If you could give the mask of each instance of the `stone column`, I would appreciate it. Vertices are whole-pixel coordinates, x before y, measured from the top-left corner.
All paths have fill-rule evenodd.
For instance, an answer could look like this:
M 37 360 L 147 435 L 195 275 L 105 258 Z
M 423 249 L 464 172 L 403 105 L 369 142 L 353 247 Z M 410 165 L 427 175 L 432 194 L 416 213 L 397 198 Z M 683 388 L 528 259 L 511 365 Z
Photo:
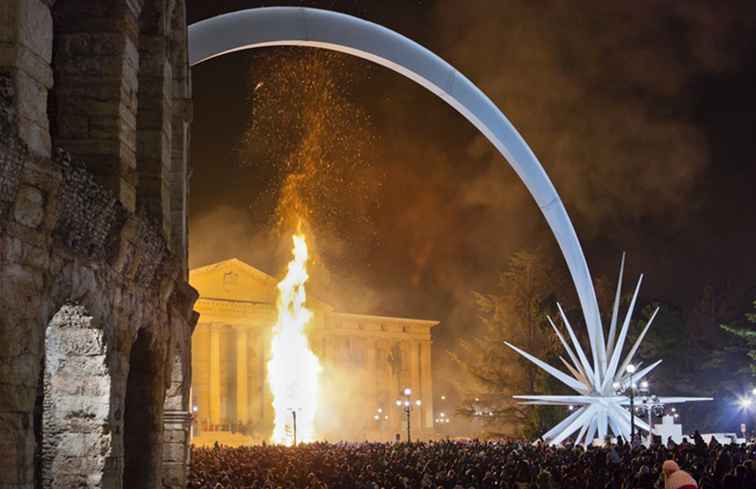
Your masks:
M 184 268 L 184 273 L 187 274 L 187 223 L 190 162 L 190 129 L 193 110 L 191 96 L 191 72 L 189 67 L 186 40 L 186 5 L 184 1 L 175 3 L 173 26 L 174 41 L 172 46 L 173 54 L 173 119 L 171 125 L 171 129 L 173 133 L 171 146 L 172 154 L 170 181 L 170 198 L 171 226 L 174 253 L 178 256 Z
M 375 413 L 377 408 L 382 408 L 383 412 L 377 423 L 373 423 L 373 431 L 378 431 L 377 436 L 383 441 L 381 436 L 385 430 L 385 421 L 382 416 L 386 416 L 389 406 L 385 404 L 383 399 L 381 399 L 379 385 L 380 380 L 377 373 L 376 366 L 376 340 L 372 337 L 364 337 L 365 354 L 365 381 L 369 387 L 368 403 L 369 407 L 368 413 Z
M 220 329 L 215 325 L 208 325 L 210 336 L 210 364 L 209 387 L 210 424 L 219 424 L 221 419 L 221 380 L 220 357 L 221 353 L 220 348 L 221 344 L 220 337 Z
M 260 360 L 260 365 L 259 370 L 261 377 L 259 396 L 260 396 L 260 414 L 261 420 L 267 421 L 268 419 L 273 420 L 272 405 L 272 398 L 267 383 L 267 365 L 266 363 L 270 353 L 269 335 L 261 333 L 258 338 L 258 349 Z
M 410 379 L 409 384 L 413 393 L 413 400 L 419 399 L 423 403 L 427 402 L 421 389 L 420 376 L 420 367 L 419 342 L 415 340 L 409 340 L 408 343 Z M 424 427 L 422 424 L 422 413 L 423 409 L 422 404 L 420 408 L 414 407 L 412 413 L 412 428 L 413 436 L 418 436 L 414 433 L 420 433 Z
M 173 100 L 172 91 L 173 85 L 171 64 L 168 57 L 169 48 L 169 40 L 159 33 L 143 33 L 140 38 L 139 53 L 140 61 L 137 124 L 137 175 L 137 208 L 162 225 L 169 247 L 174 248 L 171 236 L 170 175 L 172 160 L 171 144 L 172 138 Z
M 421 342 L 420 347 L 420 373 L 421 389 L 423 401 L 422 414 L 423 412 L 423 428 L 427 430 L 433 430 L 434 426 L 434 421 L 432 379 L 431 354 L 431 340 Z
M 237 348 L 236 363 L 236 418 L 237 422 L 246 424 L 249 420 L 248 409 L 249 398 L 248 391 L 248 361 L 247 357 L 248 339 L 248 331 L 243 326 L 237 329 L 236 348 Z
M 191 412 L 184 410 L 165 410 L 163 416 L 163 424 L 164 428 L 162 458 L 162 474 L 163 485 L 169 487 L 185 487 L 188 470 L 191 424 Z
M 139 60 L 138 45 L 138 27 L 142 2 L 129 0 L 104 0 L 95 2 L 59 2 L 55 7 L 54 67 L 55 77 L 55 118 L 52 122 L 55 144 L 70 152 L 76 159 L 84 162 L 100 183 L 112 191 L 127 209 L 134 212 L 136 204 L 136 128 Z
M 20 138 L 26 143 L 33 152 L 44 157 L 49 156 L 51 147 L 47 111 L 48 90 L 53 86 L 53 76 L 50 64 L 52 57 L 53 23 L 49 3 L 41 0 L 2 0 L 0 8 L 0 86 L 10 81 L 10 86 L 3 87 L 12 105 L 5 114 L 12 118 L 9 122 L 18 129 Z

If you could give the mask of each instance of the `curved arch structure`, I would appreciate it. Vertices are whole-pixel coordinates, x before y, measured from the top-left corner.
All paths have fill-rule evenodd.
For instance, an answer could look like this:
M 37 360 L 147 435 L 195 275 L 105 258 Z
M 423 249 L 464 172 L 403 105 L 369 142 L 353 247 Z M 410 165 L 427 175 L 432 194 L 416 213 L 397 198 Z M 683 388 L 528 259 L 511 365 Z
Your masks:
M 377 63 L 407 77 L 431 91 L 454 108 L 483 133 L 509 163 L 524 183 L 543 213 L 563 253 L 576 288 L 586 322 L 596 375 L 602 370 L 597 365 L 606 364 L 606 346 L 595 293 L 587 264 L 571 221 L 553 185 L 535 155 L 507 118 L 484 93 L 452 66 L 427 49 L 396 32 L 381 26 L 352 16 L 324 10 L 300 7 L 268 7 L 233 12 L 198 22 L 189 26 L 189 64 L 193 65 L 235 51 L 268 46 L 300 46 L 321 48 L 349 54 Z M 596 379 L 597 385 L 604 379 Z

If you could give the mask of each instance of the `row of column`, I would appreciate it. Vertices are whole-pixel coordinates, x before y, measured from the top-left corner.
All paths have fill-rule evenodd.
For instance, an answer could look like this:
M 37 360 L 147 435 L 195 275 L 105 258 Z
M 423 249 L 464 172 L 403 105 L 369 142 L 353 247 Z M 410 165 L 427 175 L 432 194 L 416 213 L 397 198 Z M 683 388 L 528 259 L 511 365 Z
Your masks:
M 355 385 L 371 386 L 364 401 L 368 406 L 371 402 L 375 407 L 366 406 L 366 416 L 372 416 L 371 410 L 381 406 L 385 409 L 390 409 L 403 388 L 408 386 L 413 389 L 413 399 L 422 399 L 422 405 L 413 423 L 424 430 L 433 430 L 433 403 L 430 340 L 387 340 L 388 345 L 399 341 L 402 367 L 399 372 L 393 372 L 388 360 L 386 350 L 378 348 L 379 339 L 362 337 L 360 343 L 365 350 L 363 355 L 365 366 L 356 374 L 371 378 L 355 379 Z M 251 346 L 249 339 L 261 336 L 243 327 L 233 327 L 235 363 L 235 393 L 224 392 L 222 365 L 224 352 L 231 353 L 223 343 L 224 327 L 201 325 L 209 329 L 208 382 L 209 422 L 215 426 L 227 420 L 223 419 L 222 399 L 235 399 L 234 407 L 236 422 L 247 424 L 251 418 L 250 406 L 251 394 L 249 382 L 250 376 L 259 370 L 260 384 L 265 385 L 265 368 L 264 361 L 266 349 L 262 337 Z M 331 341 L 339 336 L 325 336 L 317 340 L 323 347 L 317 348 L 322 364 L 327 364 L 330 357 L 336 357 Z M 249 357 L 262 357 L 260 365 L 251 365 Z M 250 352 L 252 346 L 260 351 Z M 262 389 L 257 395 L 265 397 Z M 389 399 L 380 399 L 387 394 Z M 379 354 L 387 357 L 383 359 L 379 358 Z M 381 368 L 381 360 L 386 362 Z M 343 367 L 336 363 L 335 368 Z M 380 389 L 382 383 L 386 388 Z
M 235 412 L 236 422 L 247 423 L 250 419 L 249 401 L 250 397 L 249 384 L 250 365 L 249 360 L 249 346 L 250 333 L 247 328 L 234 328 L 235 356 L 235 384 L 236 388 L 235 397 Z M 210 326 L 209 331 L 209 419 L 211 424 L 220 424 L 222 420 L 222 397 L 228 398 L 230 393 L 223 392 L 222 374 L 221 369 L 222 349 L 221 328 Z

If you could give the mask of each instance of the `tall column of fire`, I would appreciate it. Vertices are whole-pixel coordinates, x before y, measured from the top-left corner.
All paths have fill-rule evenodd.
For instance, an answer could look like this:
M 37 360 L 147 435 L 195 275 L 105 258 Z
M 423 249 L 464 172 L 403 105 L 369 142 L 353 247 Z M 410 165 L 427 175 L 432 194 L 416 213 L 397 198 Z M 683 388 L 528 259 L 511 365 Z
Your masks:
M 305 284 L 308 278 L 306 267 L 308 259 L 308 249 L 304 235 L 293 235 L 293 259 L 289 262 L 286 276 L 278 284 L 277 313 L 277 321 L 273 329 L 271 348 L 271 357 L 268 363 L 268 379 L 272 392 L 274 412 L 274 426 L 272 442 L 289 445 L 293 443 L 293 418 L 292 411 L 296 411 L 296 421 L 297 441 L 310 442 L 315 440 L 315 421 L 319 384 L 320 364 L 318 359 L 311 350 L 304 329 L 312 317 L 312 313 L 306 306 L 306 297 Z

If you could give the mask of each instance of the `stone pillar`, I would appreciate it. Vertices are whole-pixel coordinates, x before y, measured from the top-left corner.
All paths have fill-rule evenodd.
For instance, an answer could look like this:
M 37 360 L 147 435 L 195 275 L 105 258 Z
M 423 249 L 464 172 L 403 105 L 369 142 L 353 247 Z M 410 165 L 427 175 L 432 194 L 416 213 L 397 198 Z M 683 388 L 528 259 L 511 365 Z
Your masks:
M 171 174 L 170 209 L 172 248 L 182 265 L 185 279 L 188 272 L 187 256 L 188 242 L 187 225 L 189 176 L 190 130 L 192 114 L 191 100 L 174 98 L 174 115 L 171 127 L 173 134 L 171 146 L 172 152 Z
M 236 362 L 236 422 L 245 424 L 249 422 L 248 405 L 249 401 L 248 388 L 248 361 L 247 357 L 248 339 L 248 331 L 243 327 L 239 327 L 237 331 L 236 345 L 237 349 Z
M 220 424 L 221 420 L 221 370 L 220 366 L 221 352 L 220 330 L 218 326 L 214 325 L 208 325 L 210 332 L 210 372 L 209 385 L 210 423 L 214 425 Z
M 50 63 L 52 58 L 53 24 L 51 13 L 47 3 L 41 0 L 1 0 L 0 5 L 0 90 L 11 97 L 11 113 L 0 115 L 9 117 L 9 123 L 17 128 L 20 137 L 32 151 L 42 156 L 49 156 L 51 147 L 47 109 L 48 90 L 53 86 L 53 78 Z
M 185 1 L 175 2 L 173 17 L 171 24 L 173 37 L 172 48 L 173 99 L 172 142 L 172 158 L 170 180 L 170 195 L 171 229 L 173 244 L 173 250 L 183 265 L 185 274 L 187 273 L 187 222 L 190 169 L 190 128 L 193 115 L 191 83 L 191 71 L 189 65 L 186 38 L 187 21 Z
M 190 447 L 191 413 L 184 410 L 172 410 L 164 410 L 163 417 L 163 428 L 162 475 L 163 486 L 174 488 L 185 487 L 188 470 Z
M 420 342 L 420 374 L 421 390 L 423 401 L 422 414 L 423 412 L 423 421 L 422 423 L 423 429 L 430 431 L 434 429 L 434 418 L 433 403 L 432 380 L 431 353 L 431 340 Z
M 144 35 L 140 36 L 140 58 L 137 132 L 138 136 L 137 145 L 138 167 L 137 207 L 161 225 L 169 247 L 173 248 L 171 233 L 170 185 L 169 178 L 172 162 L 171 141 L 173 136 L 171 127 L 173 118 L 172 73 L 168 55 L 168 39 L 162 35 Z
M 420 367 L 419 342 L 415 340 L 408 340 L 407 348 L 409 355 L 409 361 L 410 379 L 409 384 L 413 392 L 413 400 L 421 400 L 423 404 L 427 401 L 423 396 L 420 380 Z M 421 404 L 420 408 L 414 407 L 412 413 L 412 427 L 413 435 L 419 433 L 423 430 L 422 419 L 422 414 L 423 408 Z
M 267 414 L 266 411 L 267 394 L 268 390 L 267 383 L 267 367 L 266 363 L 267 357 L 266 336 L 264 333 L 260 332 L 257 337 L 257 343 L 256 350 L 258 354 L 258 372 L 260 376 L 259 389 L 255 394 L 259 400 L 259 415 L 261 420 L 264 420 Z
M 54 54 L 55 90 L 53 131 L 56 145 L 62 147 L 85 164 L 100 183 L 113 192 L 127 209 L 134 211 L 136 203 L 136 128 L 139 62 L 138 43 L 138 21 L 142 2 L 131 0 L 99 0 L 84 2 L 60 1 L 55 6 L 55 47 Z

